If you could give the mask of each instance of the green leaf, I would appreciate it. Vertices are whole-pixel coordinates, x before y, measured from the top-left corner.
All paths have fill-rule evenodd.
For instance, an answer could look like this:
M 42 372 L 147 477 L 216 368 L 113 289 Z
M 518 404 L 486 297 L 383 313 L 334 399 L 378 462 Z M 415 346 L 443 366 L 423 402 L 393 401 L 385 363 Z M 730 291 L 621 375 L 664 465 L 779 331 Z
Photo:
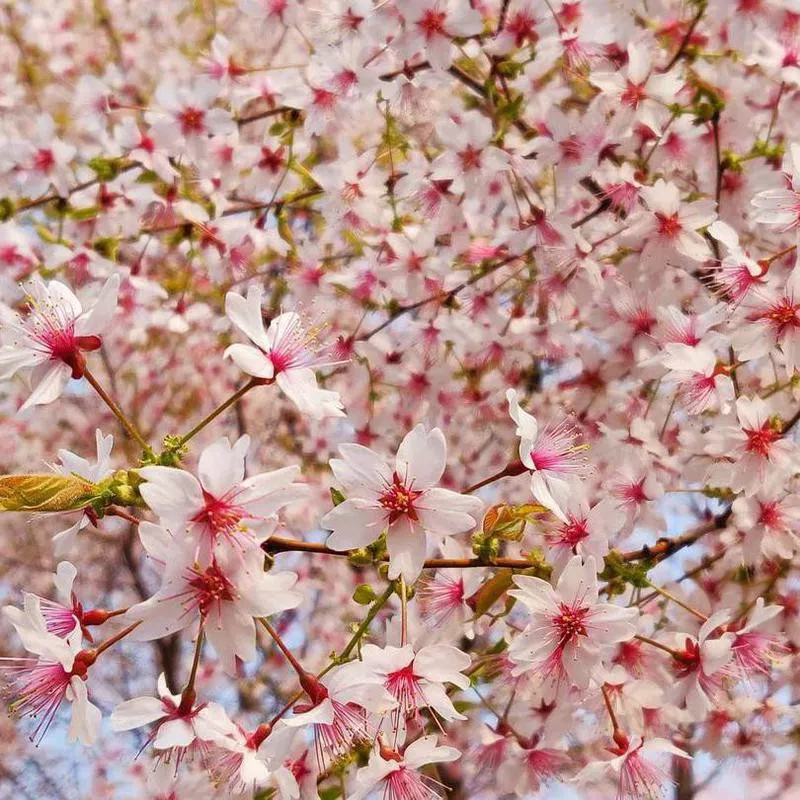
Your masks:
M 486 614 L 491 608 L 513 584 L 513 573 L 511 569 L 503 569 L 497 573 L 482 585 L 473 596 L 475 604 L 474 606 L 476 618 Z
M 88 162 L 88 166 L 94 171 L 100 181 L 104 182 L 111 181 L 119 175 L 120 165 L 118 159 L 111 159 L 98 156 L 92 159 Z
M 622 560 L 619 553 L 613 551 L 605 557 L 605 567 L 599 578 L 611 582 L 616 580 L 638 588 L 646 588 L 651 585 L 647 575 L 653 564 L 651 560 L 645 559 L 635 563 L 629 563 Z
M 332 501 L 335 507 L 344 502 L 346 498 L 343 493 L 339 490 L 335 488 L 331 487 L 330 492 Z
M 72 209 L 68 212 L 68 216 L 72 219 L 78 221 L 87 221 L 96 218 L 100 213 L 99 207 L 95 206 L 91 206 L 79 209 Z
M 8 475 L 0 476 L 0 511 L 52 512 L 77 510 L 89 506 L 96 495 L 96 488 L 94 484 L 78 476 L 53 474 L 39 475 Z

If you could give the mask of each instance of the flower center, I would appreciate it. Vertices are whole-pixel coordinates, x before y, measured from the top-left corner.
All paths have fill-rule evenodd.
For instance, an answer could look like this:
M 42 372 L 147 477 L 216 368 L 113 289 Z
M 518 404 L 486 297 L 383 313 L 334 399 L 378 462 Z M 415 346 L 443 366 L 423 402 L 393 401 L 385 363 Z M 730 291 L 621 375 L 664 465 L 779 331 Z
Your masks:
M 459 152 L 458 155 L 460 161 L 463 169 L 466 170 L 478 169 L 481 165 L 481 150 L 470 145 L 468 145 L 464 150 Z
M 386 790 L 383 796 L 388 800 L 435 800 L 441 796 L 428 785 L 423 777 L 417 772 L 403 766 L 392 772 L 385 778 L 386 784 Z
M 762 457 L 768 457 L 773 443 L 780 438 L 780 433 L 771 428 L 769 424 L 765 423 L 759 430 L 744 430 L 747 437 L 747 443 L 746 447 L 749 452 L 754 453 Z
M 190 570 L 193 576 L 187 581 L 192 590 L 193 603 L 199 610 L 201 615 L 205 618 L 213 606 L 222 602 L 234 600 L 234 587 L 215 562 L 202 571 L 196 568 Z
M 389 512 L 389 524 L 404 516 L 408 516 L 411 520 L 418 521 L 418 516 L 413 504 L 422 493 L 406 485 L 396 471 L 394 472 L 392 483 L 378 499 L 381 506 Z
M 387 690 L 399 703 L 398 713 L 407 716 L 409 712 L 416 708 L 416 699 L 419 694 L 418 679 L 413 670 L 413 662 L 404 667 L 388 674 L 385 685 Z
M 760 505 L 759 523 L 763 524 L 766 528 L 777 529 L 783 528 L 783 521 L 781 511 L 777 502 L 769 502 Z
M 436 36 L 446 35 L 444 25 L 447 16 L 446 13 L 435 9 L 428 9 L 417 22 L 417 26 L 423 34 L 428 41 Z
M 566 545 L 573 548 L 588 537 L 589 533 L 587 527 L 587 523 L 585 519 L 577 519 L 571 517 L 568 523 L 561 525 L 553 538 L 560 544 Z
M 204 490 L 203 495 L 205 503 L 204 508 L 193 517 L 191 521 L 205 526 L 214 538 L 225 535 L 230 535 L 239 527 L 242 520 L 247 515 L 242 508 L 231 502 L 232 498 L 231 493 L 218 499 Z
M 778 329 L 778 333 L 781 334 L 788 328 L 793 327 L 800 327 L 800 318 L 798 318 L 798 310 L 799 306 L 790 302 L 789 299 L 784 297 L 765 314 L 765 318 L 774 323 Z
M 187 135 L 198 134 L 203 132 L 205 127 L 204 124 L 205 112 L 201 109 L 192 106 L 184 108 L 179 116 L 179 121 L 181 126 L 182 134 Z
M 51 150 L 42 148 L 37 151 L 34 157 L 34 167 L 36 170 L 47 174 L 55 165 L 55 158 Z
M 672 239 L 678 236 L 681 230 L 681 225 L 677 214 L 673 214 L 669 216 L 663 214 L 657 213 L 656 216 L 658 224 L 658 233 L 665 238 Z
M 625 89 L 621 96 L 621 101 L 623 104 L 635 109 L 638 108 L 639 104 L 646 98 L 646 92 L 643 84 L 636 84 L 628 81 Z
M 559 638 L 559 644 L 562 648 L 565 644 L 575 641 L 580 636 L 587 637 L 588 633 L 586 626 L 586 621 L 589 611 L 588 607 L 569 606 L 562 602 L 559 606 L 559 615 L 554 618 L 554 622 Z

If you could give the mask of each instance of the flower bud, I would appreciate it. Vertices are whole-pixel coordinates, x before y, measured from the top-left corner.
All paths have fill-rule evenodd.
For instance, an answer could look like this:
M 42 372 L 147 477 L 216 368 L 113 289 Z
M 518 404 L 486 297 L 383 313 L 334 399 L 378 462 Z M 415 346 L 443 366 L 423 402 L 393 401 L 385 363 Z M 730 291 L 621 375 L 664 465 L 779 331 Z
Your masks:
M 96 496 L 96 487 L 87 480 L 74 475 L 46 474 L 48 475 L 8 475 L 0 476 L 0 511 L 56 512 L 71 511 L 87 507 Z

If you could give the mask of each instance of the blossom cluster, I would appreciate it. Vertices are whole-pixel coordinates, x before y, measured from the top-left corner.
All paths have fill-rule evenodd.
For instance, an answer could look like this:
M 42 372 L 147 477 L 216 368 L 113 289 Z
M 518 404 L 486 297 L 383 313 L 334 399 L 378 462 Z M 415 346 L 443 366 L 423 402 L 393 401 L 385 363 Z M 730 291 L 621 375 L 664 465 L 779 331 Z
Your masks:
M 1 721 L 0 786 L 9 796 L 434 800 L 439 797 L 791 798 L 798 776 L 800 477 L 800 5 L 794 0 L 214 0 L 127 3 L 123 0 L 25 0 L 0 7 L 0 571 L 3 602 L 0 679 L 14 725 Z

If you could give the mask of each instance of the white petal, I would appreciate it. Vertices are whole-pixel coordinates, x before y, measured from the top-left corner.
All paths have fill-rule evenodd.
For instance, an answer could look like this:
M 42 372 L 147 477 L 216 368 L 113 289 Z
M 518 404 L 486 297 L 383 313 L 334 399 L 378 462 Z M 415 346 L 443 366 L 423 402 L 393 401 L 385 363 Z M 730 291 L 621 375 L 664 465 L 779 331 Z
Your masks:
M 132 699 L 124 702 L 117 706 L 111 715 L 110 720 L 111 729 L 116 732 L 129 730 L 149 724 L 165 716 L 166 712 L 162 701 L 158 698 L 145 696 Z

